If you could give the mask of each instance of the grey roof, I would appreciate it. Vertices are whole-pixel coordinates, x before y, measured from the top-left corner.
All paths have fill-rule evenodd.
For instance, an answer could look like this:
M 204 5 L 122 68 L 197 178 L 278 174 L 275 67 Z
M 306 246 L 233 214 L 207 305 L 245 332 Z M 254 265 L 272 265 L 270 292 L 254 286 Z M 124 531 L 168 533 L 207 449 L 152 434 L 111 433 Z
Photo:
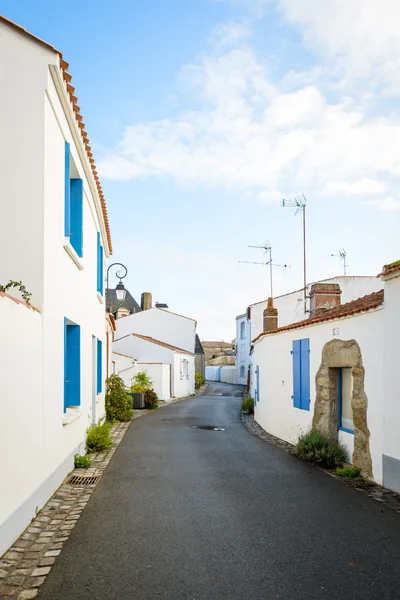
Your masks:
M 204 354 L 204 351 L 199 337 L 198 334 L 196 334 L 195 339 L 195 354 L 198 355 Z
M 116 295 L 116 289 L 106 289 L 106 311 L 115 314 L 119 308 L 126 308 L 132 313 L 141 312 L 142 310 L 139 305 L 127 289 L 126 292 L 126 296 L 123 302 L 118 301 Z

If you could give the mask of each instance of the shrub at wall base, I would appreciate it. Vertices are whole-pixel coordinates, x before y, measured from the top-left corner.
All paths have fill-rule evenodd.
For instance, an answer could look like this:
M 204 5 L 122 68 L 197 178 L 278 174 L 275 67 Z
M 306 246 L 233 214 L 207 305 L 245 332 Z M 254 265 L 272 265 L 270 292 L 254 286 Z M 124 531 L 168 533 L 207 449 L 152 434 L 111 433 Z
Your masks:
M 105 403 L 107 419 L 112 422 L 120 421 L 123 422 L 130 421 L 133 415 L 133 411 L 131 407 L 132 403 L 131 397 L 125 386 L 121 376 L 114 374 L 106 380 L 108 392 L 105 399 Z

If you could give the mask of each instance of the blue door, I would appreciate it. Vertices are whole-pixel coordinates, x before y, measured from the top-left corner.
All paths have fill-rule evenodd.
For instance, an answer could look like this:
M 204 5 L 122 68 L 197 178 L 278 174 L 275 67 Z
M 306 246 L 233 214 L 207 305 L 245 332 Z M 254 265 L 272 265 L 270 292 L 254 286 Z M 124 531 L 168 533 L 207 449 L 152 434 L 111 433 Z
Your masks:
M 260 400 L 260 395 L 259 372 L 259 367 L 257 364 L 255 371 L 256 378 L 255 387 L 255 403 L 259 402 Z
M 75 324 L 68 324 L 65 318 L 64 337 L 64 413 L 67 407 L 80 406 L 80 365 L 81 361 L 80 354 L 80 326 Z

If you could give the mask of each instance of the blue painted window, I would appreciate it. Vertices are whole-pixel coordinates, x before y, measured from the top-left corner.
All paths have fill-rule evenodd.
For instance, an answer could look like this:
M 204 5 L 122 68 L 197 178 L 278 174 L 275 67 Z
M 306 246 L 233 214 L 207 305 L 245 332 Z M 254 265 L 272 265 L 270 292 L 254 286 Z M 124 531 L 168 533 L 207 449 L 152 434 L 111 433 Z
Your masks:
M 71 161 L 70 144 L 65 143 L 65 226 L 64 228 L 65 236 L 69 238 L 71 244 L 78 256 L 83 257 L 83 183 L 82 179 L 71 179 Z
M 104 262 L 104 254 L 103 247 L 101 244 L 101 236 L 99 232 L 97 234 L 97 291 L 102 295 L 105 293 L 103 288 L 104 282 L 103 272 Z
M 81 373 L 80 326 L 75 324 L 69 324 L 64 318 L 64 413 L 68 407 L 80 406 L 81 400 L 81 387 L 80 385 Z
M 102 384 L 103 380 L 102 373 L 102 342 L 101 340 L 97 340 L 97 394 L 98 394 L 102 392 Z
M 303 410 L 310 410 L 310 351 L 309 338 L 305 339 L 292 341 L 293 384 L 293 401 L 294 407 Z
M 348 366 L 343 368 L 338 368 L 338 425 L 339 429 L 348 433 L 354 434 L 353 414 L 352 407 L 353 383 L 352 369 Z

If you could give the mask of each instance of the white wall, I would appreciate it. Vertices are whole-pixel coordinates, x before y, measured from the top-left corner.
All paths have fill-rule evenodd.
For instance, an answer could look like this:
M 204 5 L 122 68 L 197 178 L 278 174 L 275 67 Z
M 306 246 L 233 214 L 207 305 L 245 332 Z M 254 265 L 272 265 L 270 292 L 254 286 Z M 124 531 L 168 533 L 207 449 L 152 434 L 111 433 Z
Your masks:
M 384 480 L 384 484 L 389 486 L 400 494 L 400 464 L 395 462 L 400 460 L 400 403 L 399 399 L 400 381 L 399 356 L 400 324 L 399 314 L 400 304 L 400 273 L 397 272 L 386 278 L 385 285 L 385 299 L 384 322 L 385 327 L 384 344 L 384 393 L 383 402 L 384 409 L 383 432 L 384 445 L 383 454 L 392 461 L 395 472 L 390 479 Z M 396 481 L 393 485 L 393 477 L 396 473 Z
M 174 365 L 172 371 L 172 382 L 173 396 L 176 398 L 181 398 L 189 396 L 195 393 L 195 381 L 194 377 L 195 371 L 195 366 L 194 355 L 185 354 L 176 352 L 174 358 Z M 188 360 L 188 377 L 181 378 L 181 361 L 185 361 Z
M 0 496 L 0 557 L 24 528 L 35 513 L 37 498 L 29 499 L 42 480 L 45 458 L 43 443 L 44 424 L 42 418 L 42 319 L 40 314 L 7 298 L 0 296 L 0 330 L 1 334 L 0 353 L 0 378 L 2 390 L 0 396 L 0 453 L 3 458 L 0 462 L 0 478 L 2 482 L 2 492 Z M 13 524 L 6 524 L 13 512 L 27 502 L 26 508 Z
M 118 352 L 113 351 L 112 354 L 112 360 L 115 362 L 116 366 L 116 373 L 118 374 L 123 370 L 130 368 L 133 364 L 135 359 L 134 358 L 127 355 L 122 354 Z
M 138 362 L 171 364 L 172 373 L 172 396 L 177 397 L 182 397 L 194 393 L 194 355 L 186 353 L 180 353 L 160 345 L 138 338 L 133 335 L 132 334 L 115 341 L 113 347 L 114 351 L 134 357 Z M 177 362 L 179 367 L 181 358 L 189 361 L 190 372 L 189 373 L 189 379 L 182 383 L 179 371 L 176 366 Z
M 101 209 L 97 196 L 92 196 L 90 164 L 82 150 L 83 144 L 62 82 L 57 91 L 48 66 L 58 65 L 58 55 L 0 22 L 0 54 L 9 58 L 0 63 L 0 84 L 3 91 L 0 98 L 0 163 L 2 167 L 0 182 L 0 253 L 8 259 L 0 262 L 0 281 L 21 280 L 32 294 L 32 303 L 41 310 L 41 338 L 29 360 L 40 360 L 41 386 L 40 426 L 30 438 L 30 445 L 14 444 L 9 455 L 9 468 L 19 472 L 19 464 L 23 464 L 25 473 L 35 473 L 35 479 L 29 483 L 32 501 L 19 496 L 20 482 L 5 485 L 7 499 L 12 496 L 14 512 L 3 526 L 3 531 L 11 530 L 15 538 L 34 515 L 33 503 L 40 508 L 73 467 L 73 459 L 76 452 L 84 452 L 87 424 L 104 416 L 104 383 L 102 394 L 96 395 L 93 349 L 93 336 L 103 341 L 103 373 L 106 374 L 105 305 L 97 296 L 97 231 L 105 227 L 98 222 Z M 69 142 L 77 173 L 84 181 L 83 256 L 79 268 L 64 249 L 64 189 L 65 141 Z M 64 317 L 81 326 L 81 406 L 64 414 Z M 25 372 L 31 366 L 24 364 L 24 390 L 29 398 L 37 394 Z M 18 428 L 31 427 L 29 420 L 21 411 L 18 416 Z M 59 95 L 65 100 L 70 119 L 64 114 Z M 3 366 L 8 368 L 13 360 L 7 358 Z M 8 418 L 7 427 L 12 428 Z
M 221 368 L 221 382 L 231 384 L 236 384 L 236 367 L 232 366 L 225 366 Z
M 137 362 L 132 365 L 120 371 L 119 374 L 128 388 L 132 387 L 132 378 L 140 372 L 145 371 L 153 382 L 153 388 L 160 400 L 169 401 L 171 397 L 170 391 L 171 381 L 170 377 L 171 371 L 171 367 L 169 364 L 157 363 L 141 363 Z
M 325 344 L 332 339 L 348 340 L 355 339 L 360 346 L 365 370 L 365 390 L 368 400 L 367 422 L 371 434 L 370 443 L 374 478 L 376 482 L 382 483 L 383 419 L 383 410 L 384 394 L 382 380 L 384 358 L 382 353 L 383 337 L 384 308 L 380 308 L 363 314 L 265 336 L 254 345 L 253 358 L 254 367 L 259 366 L 260 376 L 260 401 L 255 408 L 255 418 L 266 431 L 282 439 L 294 443 L 301 432 L 306 430 L 311 426 L 314 410 L 316 390 L 315 377 L 321 363 L 322 350 Z M 292 399 L 293 389 L 292 360 L 292 340 L 310 338 L 310 377 L 311 399 L 310 411 L 305 411 L 294 408 Z M 353 451 L 353 436 L 345 432 L 340 432 L 339 440 L 347 447 L 349 454 Z M 339 329 L 338 335 L 333 335 L 334 327 Z M 254 398 L 254 381 L 251 394 Z
M 221 367 L 213 366 L 206 366 L 205 369 L 205 376 L 206 380 L 211 381 L 220 381 L 220 379 Z
M 162 309 L 153 308 L 117 320 L 117 326 L 116 339 L 120 338 L 129 333 L 136 333 L 148 336 L 185 350 L 194 354 L 196 325 L 194 320 L 181 316 L 175 314 Z

